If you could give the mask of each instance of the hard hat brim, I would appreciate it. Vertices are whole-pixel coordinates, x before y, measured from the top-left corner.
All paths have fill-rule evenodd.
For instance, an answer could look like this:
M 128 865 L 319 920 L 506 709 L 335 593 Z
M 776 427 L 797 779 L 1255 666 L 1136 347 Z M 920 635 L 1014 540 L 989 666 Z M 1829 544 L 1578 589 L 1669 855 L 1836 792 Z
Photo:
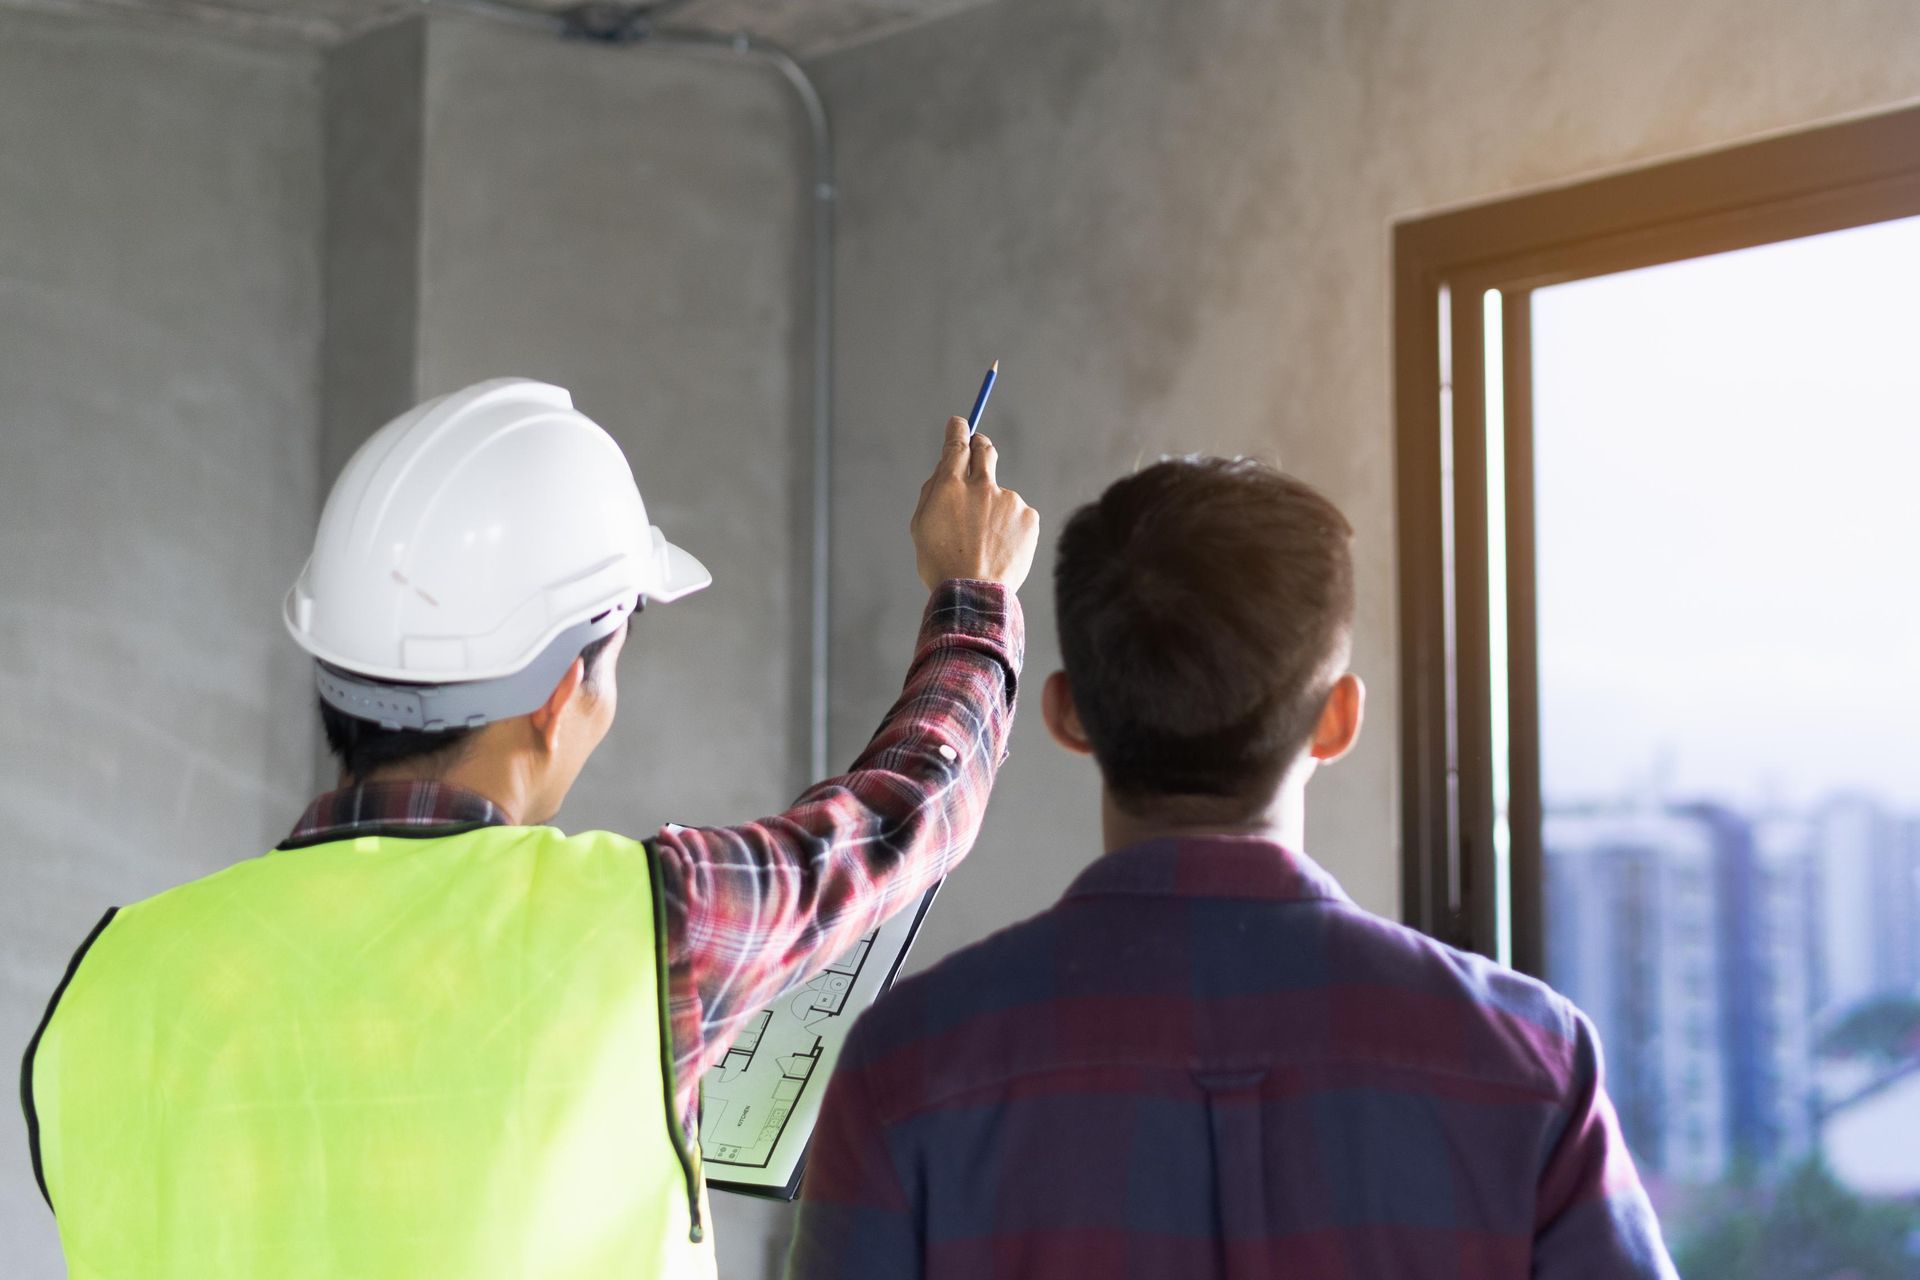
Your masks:
M 656 527 L 654 531 L 661 544 L 659 555 L 663 571 L 661 583 L 647 594 L 650 599 L 662 602 L 671 602 L 711 586 L 713 579 L 709 570 L 693 555 L 671 542 L 666 542 Z

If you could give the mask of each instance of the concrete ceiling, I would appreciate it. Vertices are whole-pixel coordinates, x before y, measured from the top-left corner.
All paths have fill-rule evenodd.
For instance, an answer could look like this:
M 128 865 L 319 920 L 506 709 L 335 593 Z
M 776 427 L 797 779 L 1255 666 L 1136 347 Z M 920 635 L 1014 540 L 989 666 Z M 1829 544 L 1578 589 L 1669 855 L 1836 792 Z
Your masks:
M 660 24 L 664 27 L 748 33 L 783 45 L 800 56 L 817 55 L 954 13 L 988 0 L 664 0 Z M 335 43 L 424 8 L 420 0 L 0 0 L 21 7 L 190 19 L 284 35 L 320 43 Z M 571 8 L 578 0 L 509 0 L 524 7 L 559 11 Z

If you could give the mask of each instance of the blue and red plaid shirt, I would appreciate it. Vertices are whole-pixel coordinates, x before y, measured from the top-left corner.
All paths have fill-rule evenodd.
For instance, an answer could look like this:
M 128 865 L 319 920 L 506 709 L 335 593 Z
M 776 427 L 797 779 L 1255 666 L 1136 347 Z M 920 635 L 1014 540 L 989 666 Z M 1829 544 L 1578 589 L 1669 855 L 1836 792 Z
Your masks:
M 1358 909 L 1311 860 L 1259 839 L 1215 837 L 1137 844 L 1096 861 L 1053 908 L 953 956 L 884 997 L 853 1029 L 828 1092 L 809 1162 L 790 1274 L 796 1280 L 1103 1280 L 1110 1277 L 1255 1280 L 1624 1280 L 1675 1274 L 1603 1087 L 1600 1051 L 1591 1023 L 1546 986 Z
M 1016 595 L 998 584 L 952 580 L 935 591 L 928 604 L 904 691 L 850 771 L 812 787 L 779 816 L 722 828 L 665 827 L 655 839 L 668 937 L 669 1006 L 680 1110 L 690 1116 L 702 1074 L 723 1053 L 743 1024 L 796 980 L 831 960 L 879 922 L 918 898 L 967 854 L 976 838 L 1013 719 L 1017 681 L 1024 654 L 1024 620 Z M 483 796 L 432 781 L 371 783 L 328 793 L 313 801 L 288 840 L 304 844 L 396 825 L 452 828 L 508 822 L 511 818 Z

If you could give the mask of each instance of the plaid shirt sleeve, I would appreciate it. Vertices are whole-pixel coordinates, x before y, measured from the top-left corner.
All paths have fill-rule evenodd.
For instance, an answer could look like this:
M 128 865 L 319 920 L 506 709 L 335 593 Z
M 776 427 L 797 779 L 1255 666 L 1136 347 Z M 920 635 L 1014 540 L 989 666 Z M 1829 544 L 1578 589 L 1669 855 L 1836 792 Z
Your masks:
M 814 786 L 777 817 L 725 828 L 666 828 L 658 839 L 669 961 L 669 1010 L 683 1110 L 691 1101 L 701 1076 L 749 1019 L 795 981 L 831 960 L 869 929 L 924 893 L 966 855 L 976 838 L 1013 720 L 1017 679 L 1024 655 L 1024 621 L 1016 595 L 999 584 L 951 580 L 932 593 L 902 695 L 849 772 Z
M 1567 1119 L 1543 1172 L 1537 1196 L 1533 1276 L 1545 1280 L 1677 1280 L 1657 1219 L 1640 1181 L 1606 1090 L 1598 1035 L 1586 1015 L 1574 1013 L 1571 1083 L 1566 1100 Z

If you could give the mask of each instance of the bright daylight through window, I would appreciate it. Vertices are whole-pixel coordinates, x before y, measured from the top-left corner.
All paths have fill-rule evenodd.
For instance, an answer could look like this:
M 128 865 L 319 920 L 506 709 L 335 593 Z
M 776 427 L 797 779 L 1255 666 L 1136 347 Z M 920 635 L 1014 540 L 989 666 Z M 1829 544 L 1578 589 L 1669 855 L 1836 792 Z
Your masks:
M 1920 312 L 1920 219 L 1909 219 L 1541 289 L 1531 296 L 1547 976 L 1595 1018 L 1607 1052 L 1608 1083 L 1685 1275 L 1753 1279 L 1802 1274 L 1784 1243 L 1814 1243 L 1859 1277 L 1920 1274 L 1920 868 Z

